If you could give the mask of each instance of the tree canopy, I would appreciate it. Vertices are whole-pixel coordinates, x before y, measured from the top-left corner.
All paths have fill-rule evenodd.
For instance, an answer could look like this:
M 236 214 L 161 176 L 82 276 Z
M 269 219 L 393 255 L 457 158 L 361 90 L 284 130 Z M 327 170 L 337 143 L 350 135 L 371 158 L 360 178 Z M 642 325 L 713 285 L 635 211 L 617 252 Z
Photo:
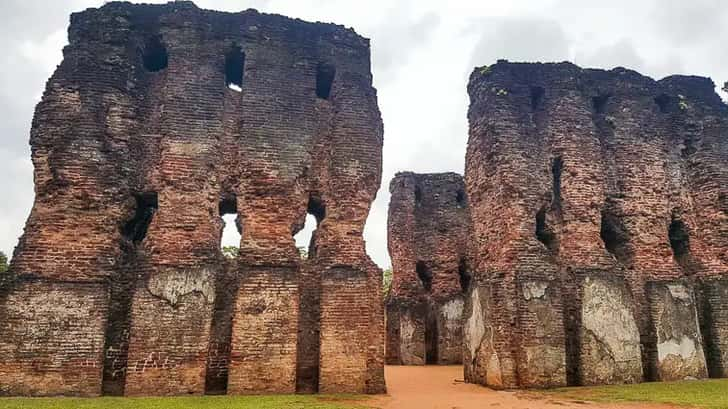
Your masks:
M 5 273 L 8 269 L 8 259 L 5 253 L 1 251 L 0 252 L 0 273 Z
M 382 281 L 382 285 L 383 297 L 386 298 L 391 288 L 393 274 L 391 266 L 383 271 Z

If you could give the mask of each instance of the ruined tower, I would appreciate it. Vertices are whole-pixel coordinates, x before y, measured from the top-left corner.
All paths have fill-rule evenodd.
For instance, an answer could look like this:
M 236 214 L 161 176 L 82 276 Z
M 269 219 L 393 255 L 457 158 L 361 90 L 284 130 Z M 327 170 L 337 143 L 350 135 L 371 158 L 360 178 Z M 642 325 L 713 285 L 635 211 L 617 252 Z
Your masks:
M 383 316 L 380 287 L 381 272 L 365 253 L 362 230 L 381 178 L 382 124 L 370 70 L 369 41 L 338 25 L 306 22 L 249 10 L 233 14 L 200 9 L 189 1 L 147 6 L 115 2 L 72 15 L 63 61 L 50 79 L 35 113 L 31 133 L 36 199 L 10 268 L 11 280 L 0 282 L 0 395 L 48 395 L 252 393 L 310 391 L 335 392 L 383 392 Z M 239 256 L 227 262 L 220 251 L 223 214 L 235 213 L 241 237 Z M 301 260 L 292 236 L 302 228 L 307 212 L 318 220 L 308 260 Z
M 397 173 L 390 185 L 391 195 L 388 220 L 388 246 L 393 265 L 393 279 L 390 293 L 386 302 L 387 318 L 387 336 L 386 361 L 390 364 L 418 365 L 427 364 L 454 364 L 462 362 L 462 325 L 463 293 L 469 288 L 470 276 L 467 249 L 469 245 L 470 223 L 464 184 L 462 176 L 452 173 L 418 174 L 410 172 Z
M 478 68 L 472 73 L 468 87 L 471 103 L 468 114 L 470 127 L 465 176 L 474 232 L 474 282 L 464 310 L 466 380 L 498 387 L 595 384 L 728 376 L 728 191 L 728 109 L 715 92 L 713 82 L 702 77 L 673 76 L 657 81 L 620 67 L 610 71 L 582 69 L 572 64 L 519 64 L 500 61 L 492 66 Z

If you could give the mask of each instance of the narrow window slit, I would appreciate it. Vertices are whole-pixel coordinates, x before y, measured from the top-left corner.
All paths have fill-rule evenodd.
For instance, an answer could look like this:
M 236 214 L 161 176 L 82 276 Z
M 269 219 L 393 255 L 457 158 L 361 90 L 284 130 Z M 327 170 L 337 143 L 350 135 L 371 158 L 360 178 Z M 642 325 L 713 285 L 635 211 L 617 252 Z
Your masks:
M 235 195 L 226 195 L 219 201 L 219 214 L 222 219 L 224 225 L 220 239 L 220 247 L 224 256 L 228 258 L 236 258 L 239 254 L 239 248 L 241 240 L 242 230 L 242 226 L 237 207 L 237 199 Z
M 225 57 L 225 79 L 227 87 L 232 90 L 239 92 L 242 92 L 242 87 L 244 75 L 244 69 L 245 55 L 240 46 L 234 45 Z
M 157 193 L 152 192 L 133 195 L 136 202 L 135 214 L 132 219 L 126 222 L 122 229 L 122 235 L 128 240 L 136 244 L 141 242 L 146 236 L 148 228 L 152 220 L 154 214 L 158 207 L 158 200 Z
M 141 51 L 143 64 L 146 70 L 152 72 L 157 72 L 166 69 L 168 65 L 168 54 L 165 46 L 162 42 L 160 36 L 154 36 L 147 39 L 142 50 Z
M 416 272 L 419 280 L 425 290 L 429 292 L 432 290 L 432 279 L 433 281 L 432 273 L 428 267 L 427 267 L 426 263 L 422 261 L 418 261 L 416 264 Z
M 463 209 L 466 205 L 466 199 L 465 192 L 462 190 L 458 190 L 456 193 L 456 202 L 458 207 Z
M 547 207 L 543 206 L 537 213 L 535 219 L 536 222 L 535 235 L 538 241 L 542 243 L 546 248 L 553 252 L 554 252 L 558 249 L 558 245 L 555 234 L 551 228 L 547 223 L 546 217 Z
M 530 87 L 531 103 L 531 107 L 532 111 L 536 111 L 542 106 L 545 93 L 545 88 L 537 86 Z
M 465 258 L 461 258 L 459 262 L 458 270 L 460 282 L 461 289 L 464 294 L 468 292 L 471 284 L 472 276 L 470 272 Z
M 332 65 L 324 64 L 320 64 L 317 66 L 316 79 L 316 97 L 327 100 L 329 99 L 335 75 L 335 69 Z
M 294 239 L 300 255 L 301 259 L 312 259 L 316 257 L 317 250 L 316 241 L 316 230 L 326 216 L 326 212 L 325 205 L 319 196 L 315 194 L 310 194 L 307 206 L 307 211 L 303 225 L 294 230 Z
M 673 98 L 663 93 L 654 98 L 655 103 L 657 104 L 661 113 L 667 113 L 671 112 L 673 103 Z
M 607 104 L 610 96 L 607 94 L 602 94 L 592 97 L 592 107 L 595 113 L 600 114 L 604 114 L 606 111 Z
M 669 240 L 675 261 L 683 267 L 689 267 L 690 252 L 689 233 L 686 224 L 681 220 L 677 219 L 673 219 L 669 227 L 668 232 Z
M 421 203 L 422 199 L 422 192 L 420 187 L 418 186 L 416 186 L 414 192 L 414 194 L 415 204 L 418 205 Z
M 620 219 L 611 212 L 604 210 L 601 215 L 601 220 L 600 237 L 603 242 L 605 249 L 619 261 L 626 264 L 629 264 L 629 236 Z

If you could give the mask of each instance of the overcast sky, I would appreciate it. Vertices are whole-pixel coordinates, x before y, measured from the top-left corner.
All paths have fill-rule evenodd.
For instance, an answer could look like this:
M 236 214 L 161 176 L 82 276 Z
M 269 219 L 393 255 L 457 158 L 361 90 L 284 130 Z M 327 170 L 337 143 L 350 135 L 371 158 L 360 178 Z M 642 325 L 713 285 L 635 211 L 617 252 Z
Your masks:
M 368 252 L 381 267 L 390 266 L 386 245 L 386 217 L 389 198 L 388 184 L 395 172 L 405 170 L 420 172 L 463 171 L 467 131 L 466 113 L 468 102 L 465 88 L 468 76 L 474 66 L 490 64 L 502 58 L 512 61 L 572 61 L 584 67 L 610 68 L 624 66 L 656 78 L 676 73 L 710 76 L 718 85 L 728 80 L 728 0 L 616 0 L 604 1 L 570 0 L 509 1 L 407 0 L 254 0 L 246 1 L 199 0 L 195 3 L 202 8 L 237 11 L 249 8 L 315 21 L 333 22 L 354 28 L 358 33 L 371 39 L 374 80 L 385 127 L 383 181 L 365 230 Z M 0 169 L 4 196 L 0 204 L 0 249 L 9 255 L 17 243 L 33 201 L 32 167 L 28 142 L 33 108 L 40 98 L 45 82 L 61 59 L 61 49 L 67 41 L 66 31 L 70 12 L 101 5 L 103 1 L 83 0 L 3 0 L 0 4 L 0 50 L 4 61 L 0 66 L 0 130 L 3 140 L 0 150 Z M 235 239 L 226 232 L 223 243 L 234 243 Z M 300 245 L 305 245 L 305 233 L 296 239 Z

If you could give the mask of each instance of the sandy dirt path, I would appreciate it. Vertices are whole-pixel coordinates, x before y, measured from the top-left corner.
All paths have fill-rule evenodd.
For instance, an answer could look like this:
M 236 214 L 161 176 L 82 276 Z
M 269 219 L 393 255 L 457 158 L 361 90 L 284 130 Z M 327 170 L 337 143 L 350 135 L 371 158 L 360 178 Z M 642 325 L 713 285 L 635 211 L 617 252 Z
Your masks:
M 522 393 L 493 390 L 475 385 L 463 383 L 462 366 L 388 366 L 384 368 L 388 391 L 388 395 L 375 398 L 366 404 L 383 409 L 477 409 L 487 408 L 506 409 L 576 408 L 589 409 L 629 409 L 642 408 L 661 409 L 674 408 L 674 406 L 629 404 L 601 404 L 527 396 Z

